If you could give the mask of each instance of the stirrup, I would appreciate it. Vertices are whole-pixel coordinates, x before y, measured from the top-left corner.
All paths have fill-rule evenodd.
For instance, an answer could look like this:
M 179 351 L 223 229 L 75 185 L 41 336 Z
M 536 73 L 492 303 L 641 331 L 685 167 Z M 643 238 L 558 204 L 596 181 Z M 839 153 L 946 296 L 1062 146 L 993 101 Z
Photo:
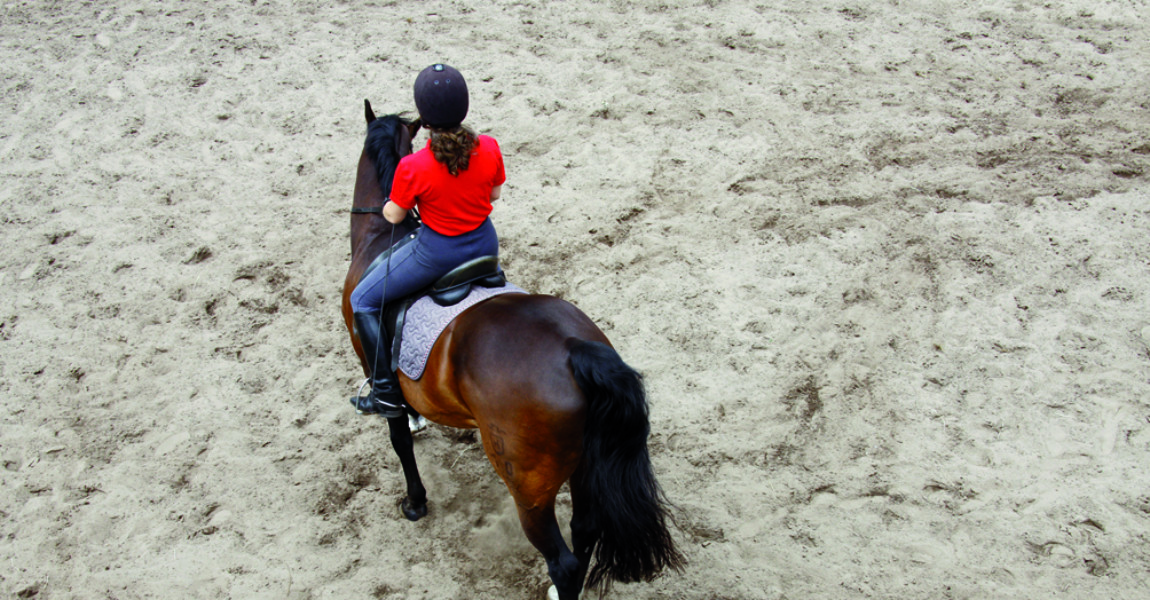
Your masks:
M 350 397 L 349 401 L 356 409 L 357 413 L 361 415 L 366 414 L 371 414 L 370 409 L 372 407 L 370 391 L 370 387 L 371 379 L 366 377 L 359 387 L 355 396 Z M 367 397 L 362 394 L 365 388 L 369 388 Z
M 406 416 L 406 410 L 404 409 L 402 395 L 398 392 L 395 396 L 396 400 L 392 402 L 381 400 L 374 394 L 370 397 L 373 405 L 373 413 L 368 414 L 378 414 L 385 418 L 393 418 Z
M 349 399 L 350 403 L 355 407 L 357 414 L 364 415 L 378 414 L 386 418 L 394 418 L 405 414 L 401 393 L 397 393 L 395 396 L 399 403 L 382 401 L 374 395 L 374 391 L 369 388 L 368 395 L 363 396 L 363 390 L 371 385 L 371 379 L 367 378 L 360 386 L 356 395 Z
M 378 400 L 372 396 L 358 396 L 350 398 L 351 404 L 356 408 L 357 414 L 364 415 L 370 415 L 377 414 L 385 418 L 394 418 L 404 416 L 406 412 L 402 406 Z

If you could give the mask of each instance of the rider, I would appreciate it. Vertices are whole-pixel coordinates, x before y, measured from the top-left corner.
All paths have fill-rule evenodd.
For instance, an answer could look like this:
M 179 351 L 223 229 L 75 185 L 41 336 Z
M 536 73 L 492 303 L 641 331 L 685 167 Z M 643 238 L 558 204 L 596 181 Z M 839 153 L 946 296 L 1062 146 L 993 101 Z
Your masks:
M 390 349 L 380 339 L 380 319 L 383 305 L 424 289 L 457 266 L 478 257 L 498 255 L 498 237 L 489 216 L 493 201 L 499 198 L 505 175 L 501 152 L 495 138 L 477 134 L 462 123 L 468 112 L 469 98 L 465 80 L 457 69 L 443 64 L 434 64 L 421 71 L 414 84 L 414 98 L 422 126 L 431 132 L 426 148 L 402 158 L 395 173 L 390 196 L 383 209 L 383 217 L 395 225 L 402 222 L 410 209 L 417 207 L 423 224 L 413 241 L 395 251 L 388 261 L 365 276 L 350 295 L 355 327 L 372 373 L 370 396 L 353 401 L 361 414 L 380 414 L 389 418 L 403 416 L 402 394 L 391 365 Z

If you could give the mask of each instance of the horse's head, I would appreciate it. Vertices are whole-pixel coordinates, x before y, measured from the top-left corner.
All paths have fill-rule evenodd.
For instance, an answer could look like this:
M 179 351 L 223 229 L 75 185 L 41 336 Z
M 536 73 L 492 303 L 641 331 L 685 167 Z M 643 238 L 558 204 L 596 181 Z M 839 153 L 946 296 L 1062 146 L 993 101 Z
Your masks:
M 382 217 L 382 209 L 390 194 L 394 175 L 401 158 L 412 153 L 412 139 L 419 129 L 419 121 L 411 121 L 399 115 L 387 115 L 377 118 L 372 110 L 369 102 L 365 100 L 365 115 L 367 122 L 367 133 L 358 168 L 352 207 L 351 234 L 351 245 L 353 254 L 363 253 L 376 254 L 382 249 L 378 244 L 397 240 L 414 229 L 418 224 L 413 216 L 395 228 Z
M 367 123 L 367 136 L 365 142 L 364 151 L 369 160 L 373 161 L 384 199 L 389 195 L 395 170 L 401 158 L 412 153 L 412 140 L 421 126 L 418 120 L 408 120 L 400 115 L 392 114 L 377 118 L 372 109 L 369 101 L 365 99 L 365 116 Z

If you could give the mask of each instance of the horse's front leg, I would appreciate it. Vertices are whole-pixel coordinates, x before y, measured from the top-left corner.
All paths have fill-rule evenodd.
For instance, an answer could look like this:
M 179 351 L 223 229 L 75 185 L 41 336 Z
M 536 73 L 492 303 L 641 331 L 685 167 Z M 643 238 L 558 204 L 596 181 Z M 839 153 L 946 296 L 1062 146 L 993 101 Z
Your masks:
M 415 522 L 427 514 L 427 504 L 426 491 L 422 483 L 414 456 L 413 439 L 409 426 L 407 414 L 387 419 L 391 443 L 401 463 L 407 486 L 407 494 L 400 504 L 401 511 L 408 520 Z

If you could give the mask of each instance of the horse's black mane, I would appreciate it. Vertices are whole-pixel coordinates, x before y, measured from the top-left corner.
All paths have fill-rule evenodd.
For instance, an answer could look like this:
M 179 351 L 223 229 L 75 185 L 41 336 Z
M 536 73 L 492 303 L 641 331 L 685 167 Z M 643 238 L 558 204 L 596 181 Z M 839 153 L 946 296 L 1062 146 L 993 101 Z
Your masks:
M 389 196 L 395 171 L 401 157 L 397 149 L 400 132 L 400 128 L 409 125 L 411 121 L 399 115 L 385 115 L 374 120 L 368 126 L 364 149 L 368 156 L 373 160 L 381 188 L 385 198 Z

